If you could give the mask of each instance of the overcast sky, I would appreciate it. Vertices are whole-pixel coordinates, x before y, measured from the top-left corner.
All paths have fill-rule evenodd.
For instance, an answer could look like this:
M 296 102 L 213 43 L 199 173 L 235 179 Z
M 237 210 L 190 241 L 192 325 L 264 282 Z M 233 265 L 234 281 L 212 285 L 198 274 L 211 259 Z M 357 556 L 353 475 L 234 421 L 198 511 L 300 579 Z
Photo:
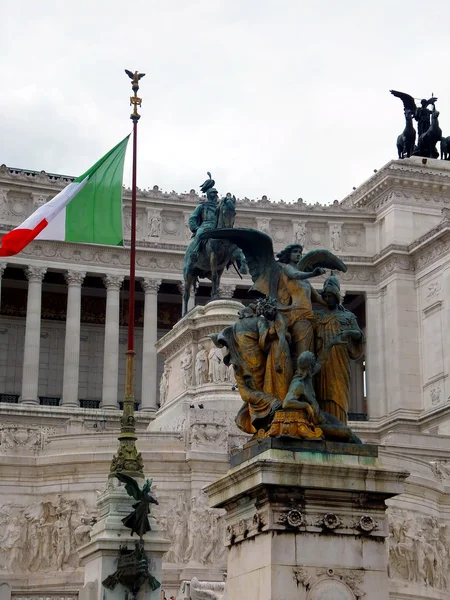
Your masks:
M 129 98 L 132 89 L 123 68 L 145 72 L 140 91 L 143 101 L 139 131 L 138 185 L 182 192 L 197 188 L 211 170 L 220 193 L 231 191 L 240 197 L 280 199 L 327 203 L 343 197 L 396 155 L 396 138 L 404 126 L 401 101 L 388 94 L 392 87 L 417 97 L 437 95 L 443 133 L 450 136 L 450 82 L 449 67 L 450 1 L 436 0 L 432 3 L 416 0 L 216 0 L 15 0 L 4 5 L 0 22 L 0 165 L 78 176 L 131 130 Z M 125 183 L 130 182 L 130 160 L 126 160 Z

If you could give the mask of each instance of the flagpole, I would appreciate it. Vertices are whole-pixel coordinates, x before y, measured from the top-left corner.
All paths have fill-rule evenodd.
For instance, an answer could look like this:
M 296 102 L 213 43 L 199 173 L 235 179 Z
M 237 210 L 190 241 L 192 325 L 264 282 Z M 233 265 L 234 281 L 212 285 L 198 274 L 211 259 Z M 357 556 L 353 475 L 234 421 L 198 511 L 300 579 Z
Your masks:
M 145 74 L 125 70 L 131 81 L 134 95 L 130 97 L 130 104 L 134 107 L 130 117 L 133 123 L 132 189 L 131 210 L 130 272 L 129 277 L 128 333 L 125 379 L 125 390 L 123 406 L 123 412 L 121 418 L 121 430 L 119 436 L 119 448 L 111 463 L 110 477 L 114 477 L 116 472 L 125 473 L 132 477 L 144 477 L 142 455 L 137 452 L 136 445 L 137 438 L 135 425 L 134 408 L 134 374 L 135 364 L 134 335 L 135 313 L 135 275 L 136 253 L 136 209 L 137 171 L 137 127 L 140 116 L 137 110 L 141 105 L 142 101 L 137 95 L 139 88 L 139 81 Z

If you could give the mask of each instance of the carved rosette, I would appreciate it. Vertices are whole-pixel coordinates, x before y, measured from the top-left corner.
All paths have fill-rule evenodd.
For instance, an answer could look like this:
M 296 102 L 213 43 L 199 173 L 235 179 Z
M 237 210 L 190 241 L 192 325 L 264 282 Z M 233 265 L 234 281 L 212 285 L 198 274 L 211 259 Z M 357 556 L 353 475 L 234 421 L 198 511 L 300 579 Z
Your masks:
M 86 275 L 86 272 L 83 272 L 70 270 L 65 273 L 65 279 L 69 287 L 73 286 L 76 287 L 80 287 L 82 284 Z
M 116 290 L 120 290 L 122 286 L 124 280 L 124 276 L 118 275 L 105 274 L 103 278 L 104 284 L 107 290 L 112 289 Z
M 148 293 L 153 294 L 157 294 L 161 285 L 162 281 L 161 279 L 144 278 L 141 282 L 141 284 L 142 288 L 146 295 Z
M 25 273 L 29 282 L 42 282 L 47 271 L 47 268 L 41 267 L 29 266 L 25 269 Z
M 294 503 L 289 506 L 280 506 L 276 501 L 273 505 L 261 508 L 250 517 L 243 519 L 241 518 L 237 524 L 229 524 L 227 531 L 227 545 L 233 545 L 239 543 L 245 539 L 269 531 L 294 531 L 300 534 L 314 533 L 333 534 L 355 536 L 364 536 L 385 537 L 378 519 L 371 515 L 363 513 L 358 516 L 347 514 L 324 513 L 316 510 L 304 509 L 301 503 Z

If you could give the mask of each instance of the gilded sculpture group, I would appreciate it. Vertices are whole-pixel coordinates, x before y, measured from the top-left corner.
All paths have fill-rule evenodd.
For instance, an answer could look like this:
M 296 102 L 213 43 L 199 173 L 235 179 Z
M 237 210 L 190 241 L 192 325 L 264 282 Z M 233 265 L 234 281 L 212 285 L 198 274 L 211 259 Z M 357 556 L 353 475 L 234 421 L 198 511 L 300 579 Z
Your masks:
M 233 365 L 239 390 L 244 403 L 236 419 L 238 427 L 245 432 L 266 436 L 288 435 L 315 439 L 324 438 L 355 442 L 359 441 L 346 425 L 350 392 L 350 360 L 361 358 L 364 346 L 364 337 L 355 316 L 342 306 L 339 279 L 332 273 L 324 282 L 322 291 L 318 293 L 309 282 L 310 278 L 324 273 L 324 269 L 318 266 L 311 271 L 301 271 L 297 266 L 302 257 L 302 247 L 292 244 L 277 256 L 283 266 L 280 272 L 276 299 L 266 296 L 241 310 L 236 324 L 223 330 L 220 334 L 212 336 L 214 343 L 228 347 L 229 353 L 225 360 Z M 319 310 L 313 310 L 312 301 L 321 306 Z
M 302 246 L 296 243 L 288 246 L 274 258 L 272 239 L 264 232 L 247 228 L 231 227 L 212 228 L 199 234 L 196 250 L 202 253 L 202 242 L 211 239 L 235 244 L 242 251 L 253 281 L 252 290 L 259 294 L 260 298 L 240 311 L 238 321 L 218 334 L 210 336 L 216 346 L 228 349 L 223 362 L 232 366 L 239 391 L 244 403 L 236 418 L 236 423 L 241 430 L 261 437 L 285 435 L 302 438 L 360 442 L 347 425 L 350 390 L 350 361 L 362 357 L 364 350 L 364 337 L 354 314 L 344 308 L 341 302 L 340 283 L 335 271 L 346 272 L 346 265 L 336 256 L 326 249 L 311 251 L 304 255 Z M 311 286 L 310 279 L 325 274 L 327 269 L 331 270 L 320 293 Z

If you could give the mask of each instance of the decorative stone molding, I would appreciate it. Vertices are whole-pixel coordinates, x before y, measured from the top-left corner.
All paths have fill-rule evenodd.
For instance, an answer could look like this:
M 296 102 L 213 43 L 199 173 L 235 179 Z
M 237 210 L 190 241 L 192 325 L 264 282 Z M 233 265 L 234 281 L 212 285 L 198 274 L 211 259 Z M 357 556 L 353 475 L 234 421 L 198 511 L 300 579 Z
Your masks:
M 66 272 L 64 276 L 66 281 L 69 286 L 81 286 L 86 276 L 86 272 L 83 272 L 70 270 Z
M 105 274 L 103 277 L 103 281 L 105 286 L 107 289 L 111 289 L 120 290 L 122 286 L 124 280 L 124 276 L 120 275 Z
M 239 526 L 229 525 L 227 532 L 227 545 L 233 545 L 240 542 L 244 539 L 269 531 L 294 530 L 299 533 L 313 533 L 317 534 L 321 532 L 335 533 L 341 535 L 362 536 L 366 535 L 378 537 L 383 534 L 380 528 L 379 521 L 370 515 L 364 514 L 356 518 L 347 514 L 339 515 L 332 513 L 321 513 L 317 511 L 306 511 L 299 505 L 294 505 L 287 507 L 275 506 L 259 510 L 251 517 L 240 521 Z M 259 525 L 255 530 L 253 522 L 256 518 Z
M 47 271 L 47 268 L 41 267 L 29 266 L 25 269 L 25 273 L 29 282 L 42 282 Z
M 144 278 L 141 282 L 141 286 L 144 292 L 146 293 L 157 294 L 161 285 L 162 281 L 161 279 Z
M 309 591 L 308 600 L 337 597 L 337 596 L 343 600 L 358 600 L 365 596 L 365 592 L 360 588 L 364 585 L 365 572 L 362 570 L 327 568 L 301 567 L 293 567 L 293 573 L 295 581 Z

